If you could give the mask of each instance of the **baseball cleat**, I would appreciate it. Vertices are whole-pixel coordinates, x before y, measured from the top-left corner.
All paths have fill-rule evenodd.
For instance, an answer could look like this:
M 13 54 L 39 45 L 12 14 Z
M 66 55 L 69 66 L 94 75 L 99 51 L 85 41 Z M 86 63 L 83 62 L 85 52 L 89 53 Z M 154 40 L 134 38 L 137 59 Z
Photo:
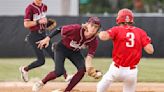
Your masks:
M 65 82 L 70 82 L 72 79 L 74 75 L 68 75 L 65 80 Z
M 21 78 L 26 82 L 28 82 L 29 81 L 28 72 L 24 70 L 24 66 L 21 66 L 19 69 L 19 70 L 21 74 Z
M 44 85 L 42 81 L 39 81 L 35 83 L 32 88 L 32 92 L 39 92 L 40 90 Z

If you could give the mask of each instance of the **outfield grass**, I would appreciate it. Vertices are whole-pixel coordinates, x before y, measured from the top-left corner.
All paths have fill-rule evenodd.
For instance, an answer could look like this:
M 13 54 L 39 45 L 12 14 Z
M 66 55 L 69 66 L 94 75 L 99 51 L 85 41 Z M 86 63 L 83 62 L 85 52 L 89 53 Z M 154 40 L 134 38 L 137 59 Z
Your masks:
M 164 59 L 149 59 L 146 58 L 142 59 L 138 67 L 139 71 L 138 76 L 138 81 L 143 82 L 164 82 Z M 26 65 L 30 63 L 36 59 L 30 58 L 3 58 L 1 59 L 0 60 L 0 81 L 21 81 L 20 76 L 20 74 L 18 70 L 19 66 L 24 65 Z M 30 71 L 29 76 L 30 74 L 30 79 L 36 79 L 34 78 L 40 79 L 44 77 L 48 72 L 54 69 L 54 64 L 52 60 L 48 58 L 46 60 L 46 64 L 43 66 L 39 68 L 33 69 L 35 70 Z M 93 60 L 93 63 L 96 68 L 100 70 L 104 73 L 107 71 L 110 64 L 111 63 L 111 59 L 107 58 L 97 58 Z M 69 74 L 73 74 L 76 72 L 76 68 L 67 60 L 66 59 L 65 65 L 66 69 Z M 85 76 L 82 81 L 100 81 L 98 80 L 94 80 L 93 78 L 86 76 Z M 54 81 L 63 81 L 63 79 L 65 78 L 61 77 Z

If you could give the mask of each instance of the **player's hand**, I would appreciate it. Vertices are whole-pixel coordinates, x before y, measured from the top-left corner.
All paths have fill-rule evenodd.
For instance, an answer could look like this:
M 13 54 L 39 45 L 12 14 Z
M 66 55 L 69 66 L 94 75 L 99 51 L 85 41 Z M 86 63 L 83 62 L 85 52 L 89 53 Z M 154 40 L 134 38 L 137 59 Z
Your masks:
M 42 49 L 43 48 L 47 48 L 49 44 L 50 39 L 51 38 L 47 36 L 47 37 L 42 40 L 41 40 L 35 43 L 38 44 L 37 48 Z
M 39 24 L 47 24 L 47 18 L 42 18 L 40 19 L 39 20 Z
M 110 39 L 109 34 L 105 31 L 101 31 L 98 35 L 98 36 L 100 39 L 101 40 L 106 41 L 104 40 L 109 40 Z
M 93 67 L 86 67 L 87 74 L 95 79 L 97 79 L 101 78 L 103 74 L 102 73 L 101 71 L 97 70 Z

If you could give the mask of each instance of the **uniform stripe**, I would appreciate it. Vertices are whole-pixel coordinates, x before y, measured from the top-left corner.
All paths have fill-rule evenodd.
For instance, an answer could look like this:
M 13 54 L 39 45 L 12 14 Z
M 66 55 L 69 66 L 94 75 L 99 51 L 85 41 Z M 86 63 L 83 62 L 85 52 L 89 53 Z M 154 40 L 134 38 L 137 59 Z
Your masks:
M 90 42 L 95 39 L 95 36 L 91 38 L 86 40 L 82 43 L 82 42 L 84 38 L 82 34 L 83 34 L 83 31 L 81 27 L 80 34 L 80 41 L 79 42 L 80 46 L 84 45 L 89 42 Z
M 45 14 L 44 10 L 44 6 L 46 5 L 42 4 L 41 13 L 44 12 Z M 42 26 L 44 30 L 46 28 L 46 24 L 44 24 Z M 46 16 L 45 15 L 45 17 L 46 17 Z
M 83 36 L 82 33 L 83 35 L 82 31 L 83 31 L 81 27 L 80 32 L 80 39 L 79 43 L 81 43 L 83 39 Z
M 32 6 L 38 10 L 39 14 L 40 15 L 41 15 L 44 9 L 44 5 L 45 6 L 43 3 L 41 9 L 36 6 L 37 5 L 31 4 Z M 43 24 L 38 26 L 40 26 L 40 29 L 45 29 L 46 26 Z
M 39 11 L 39 14 L 41 14 L 41 12 L 39 8 L 33 4 L 30 4 Z M 39 25 L 40 29 L 42 28 L 41 25 Z
M 90 42 L 95 39 L 95 36 L 90 39 L 85 41 L 84 43 Z

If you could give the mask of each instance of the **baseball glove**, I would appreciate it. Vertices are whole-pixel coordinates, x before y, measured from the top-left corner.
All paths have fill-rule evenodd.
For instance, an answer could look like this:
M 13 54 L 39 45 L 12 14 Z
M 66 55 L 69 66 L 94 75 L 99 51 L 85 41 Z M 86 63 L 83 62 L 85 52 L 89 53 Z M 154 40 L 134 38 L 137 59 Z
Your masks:
M 88 75 L 94 78 L 94 79 L 98 79 L 102 77 L 102 72 L 100 72 L 100 71 L 95 69 L 94 67 L 90 67 L 87 71 Z
M 56 26 L 57 24 L 55 20 L 50 18 L 49 17 L 47 24 L 47 28 L 45 28 L 49 31 L 53 30 Z

